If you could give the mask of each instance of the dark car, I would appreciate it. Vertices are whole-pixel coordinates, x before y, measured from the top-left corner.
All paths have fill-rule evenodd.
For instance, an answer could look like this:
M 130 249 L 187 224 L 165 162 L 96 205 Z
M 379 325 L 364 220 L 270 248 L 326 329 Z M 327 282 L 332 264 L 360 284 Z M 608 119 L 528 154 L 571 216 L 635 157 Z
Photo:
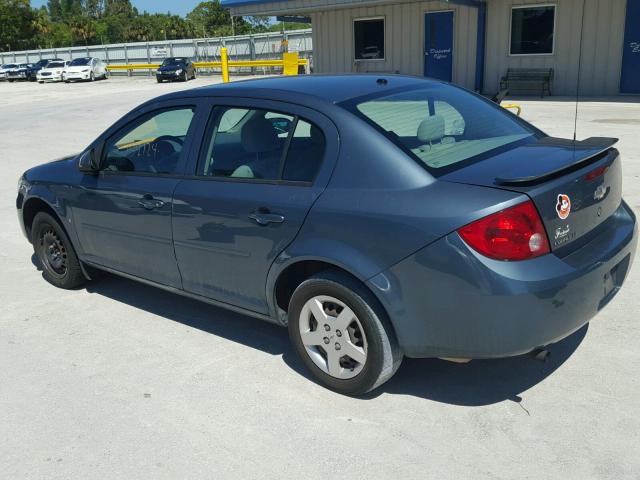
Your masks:
M 26 63 L 21 64 L 17 64 L 13 69 L 7 71 L 7 80 L 10 82 L 16 81 L 27 80 L 27 75 L 28 69 L 34 65 Z
M 156 78 L 158 83 L 162 83 L 164 81 L 181 81 L 185 82 L 191 79 L 195 79 L 196 75 L 195 68 L 192 62 L 188 58 L 182 57 L 172 57 L 170 58 L 166 58 L 156 72 Z
M 26 76 L 27 80 L 32 81 L 37 81 L 37 74 L 41 69 L 46 67 L 49 62 L 54 62 L 58 61 L 63 63 L 65 61 L 61 59 L 42 59 L 37 62 L 27 69 Z
M 76 288 L 90 279 L 91 266 L 285 326 L 304 364 L 319 382 L 344 394 L 362 394 L 392 377 L 404 356 L 469 360 L 520 355 L 555 342 L 581 328 L 617 294 L 630 268 L 638 241 L 635 216 L 622 198 L 621 160 L 613 139 L 595 138 L 577 142 L 551 137 L 496 105 L 468 91 L 436 81 L 409 77 L 364 75 L 360 76 L 311 76 L 254 80 L 178 92 L 147 102 L 119 120 L 80 154 L 34 168 L 19 179 L 18 217 L 49 282 L 63 288 Z

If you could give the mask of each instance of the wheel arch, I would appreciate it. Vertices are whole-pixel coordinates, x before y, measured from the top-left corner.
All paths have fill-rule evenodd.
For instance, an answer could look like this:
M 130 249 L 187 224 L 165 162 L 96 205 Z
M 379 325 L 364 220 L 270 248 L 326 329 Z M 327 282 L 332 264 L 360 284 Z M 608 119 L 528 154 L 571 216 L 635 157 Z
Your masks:
M 319 257 L 301 257 L 290 259 L 285 263 L 281 263 L 274 274 L 273 267 L 268 283 L 268 290 L 272 304 L 273 317 L 283 325 L 287 323 L 287 312 L 292 294 L 303 281 L 322 271 L 331 270 L 344 274 L 363 287 L 386 315 L 393 330 L 393 334 L 396 335 L 394 323 L 387 310 L 375 291 L 368 285 L 365 278 L 353 271 L 347 266 L 330 259 Z
M 45 200 L 39 197 L 30 197 L 25 200 L 22 206 L 22 218 L 25 229 L 27 233 L 28 238 L 32 243 L 33 239 L 31 238 L 32 232 L 33 221 L 38 212 L 45 212 L 51 215 L 58 223 L 68 236 L 70 236 L 59 213 Z

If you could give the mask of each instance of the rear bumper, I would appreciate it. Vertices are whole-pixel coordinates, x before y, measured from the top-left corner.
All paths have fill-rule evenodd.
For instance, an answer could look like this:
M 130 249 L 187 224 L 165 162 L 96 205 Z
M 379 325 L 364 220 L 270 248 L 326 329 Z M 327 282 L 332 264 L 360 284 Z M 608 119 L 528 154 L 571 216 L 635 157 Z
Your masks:
M 502 262 L 489 259 L 470 249 L 455 232 L 430 245 L 367 282 L 385 307 L 395 328 L 398 340 L 406 355 L 412 357 L 439 357 L 492 358 L 519 355 L 560 340 L 582 327 L 610 301 L 620 288 L 632 263 L 637 244 L 637 229 L 635 216 L 625 202 L 601 227 L 600 233 L 580 249 L 562 258 L 552 254 L 523 262 Z

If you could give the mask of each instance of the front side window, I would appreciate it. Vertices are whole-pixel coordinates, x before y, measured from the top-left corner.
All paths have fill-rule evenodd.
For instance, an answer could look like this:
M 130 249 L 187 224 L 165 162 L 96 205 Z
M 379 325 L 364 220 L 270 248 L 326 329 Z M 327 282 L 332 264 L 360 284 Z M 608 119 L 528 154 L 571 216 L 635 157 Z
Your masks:
M 383 60 L 385 57 L 385 31 L 384 18 L 375 18 L 373 19 L 358 19 L 354 20 L 354 48 L 355 60 Z
M 195 107 L 181 107 L 161 111 L 147 116 L 124 129 L 124 131 L 113 136 L 105 145 L 102 169 L 108 171 L 131 172 L 140 172 L 164 174 L 175 173 L 195 111 Z
M 522 142 L 533 141 L 540 133 L 498 107 L 468 92 L 451 86 L 438 84 L 422 88 L 407 90 L 392 94 L 379 94 L 345 102 L 342 106 L 372 124 L 386 136 L 426 167 L 431 173 L 438 175 L 459 168 L 465 164 L 480 160 L 483 154 L 500 149 L 511 149 Z
M 258 109 L 231 107 L 217 107 L 213 113 L 213 120 L 209 138 L 205 138 L 203 157 L 198 168 L 198 175 L 247 180 L 281 180 L 307 182 L 312 182 L 320 165 L 324 151 L 324 135 L 320 129 L 303 119 L 296 116 L 283 113 Z
M 554 46 L 555 5 L 544 5 L 542 6 L 512 7 L 511 25 L 510 54 L 515 55 L 544 54 L 552 54 Z

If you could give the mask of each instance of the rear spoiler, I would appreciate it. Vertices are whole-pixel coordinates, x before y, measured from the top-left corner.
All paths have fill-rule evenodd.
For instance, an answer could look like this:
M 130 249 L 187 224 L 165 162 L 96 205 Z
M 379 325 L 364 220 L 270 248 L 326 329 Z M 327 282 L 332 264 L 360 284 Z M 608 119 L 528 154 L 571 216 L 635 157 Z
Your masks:
M 567 146 L 572 146 L 574 151 L 574 161 L 566 164 L 557 169 L 551 170 L 540 175 L 524 177 L 499 177 L 495 178 L 495 184 L 505 186 L 526 186 L 540 183 L 578 169 L 595 162 L 606 156 L 613 145 L 614 145 L 620 140 L 618 138 L 602 137 L 591 137 L 582 141 L 564 140 Z M 581 150 L 585 150 L 589 153 L 584 156 L 579 155 Z M 556 143 L 561 139 L 553 139 Z

